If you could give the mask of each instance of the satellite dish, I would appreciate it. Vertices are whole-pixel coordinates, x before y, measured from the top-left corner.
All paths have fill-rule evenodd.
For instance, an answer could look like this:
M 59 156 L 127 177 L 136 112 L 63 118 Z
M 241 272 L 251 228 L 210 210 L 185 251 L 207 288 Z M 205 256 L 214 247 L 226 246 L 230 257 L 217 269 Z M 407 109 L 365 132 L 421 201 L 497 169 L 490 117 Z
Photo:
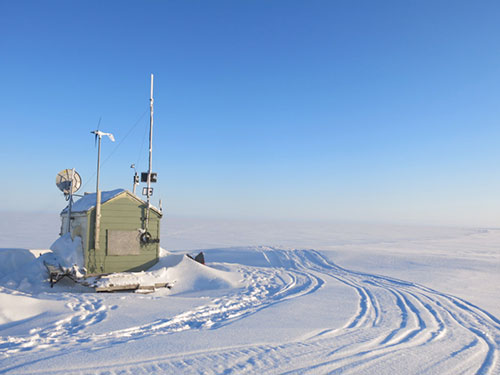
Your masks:
M 81 178 L 79 174 L 73 169 L 65 169 L 60 171 L 56 177 L 56 185 L 65 195 L 72 194 L 79 190 L 81 186 Z

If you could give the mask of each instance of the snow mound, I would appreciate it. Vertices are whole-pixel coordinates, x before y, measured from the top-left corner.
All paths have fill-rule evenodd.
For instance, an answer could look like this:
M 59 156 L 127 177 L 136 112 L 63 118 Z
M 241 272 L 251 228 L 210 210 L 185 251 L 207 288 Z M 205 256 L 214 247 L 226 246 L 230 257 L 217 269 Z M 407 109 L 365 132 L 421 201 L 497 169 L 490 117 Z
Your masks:
M 176 266 L 170 268 L 166 268 L 169 279 L 174 283 L 173 293 L 177 294 L 213 289 L 218 289 L 235 288 L 241 286 L 241 277 L 238 273 L 219 270 L 201 264 L 185 256 L 181 260 Z
M 83 247 L 81 238 L 77 235 L 73 240 L 70 233 L 66 233 L 54 242 L 50 248 L 56 257 L 58 262 L 62 267 L 71 268 L 74 266 L 83 270 L 84 266 Z
M 239 273 L 218 270 L 205 265 L 203 265 L 184 255 L 176 254 L 169 254 L 163 250 L 160 254 L 161 255 L 159 263 L 153 267 L 150 271 L 117 273 L 101 277 L 95 281 L 96 288 L 101 288 L 132 285 L 149 286 L 172 284 L 173 287 L 169 294 L 179 294 L 218 289 L 236 288 L 241 286 L 240 277 Z
M 34 255 L 30 251 L 26 249 L 0 249 L 0 271 L 1 279 L 13 273 L 18 272 L 24 268 L 36 259 Z
M 44 313 L 48 310 L 53 310 L 63 304 L 65 302 L 57 301 L 52 301 L 44 300 L 23 295 L 16 295 L 1 293 L 0 296 L 0 325 L 30 318 Z
M 57 260 L 52 253 L 44 254 L 37 258 L 27 249 L 0 249 L 0 287 L 4 287 L 14 291 L 19 291 L 31 294 L 36 294 L 47 288 L 48 283 L 45 281 L 48 279 L 46 269 L 43 263 L 43 260 L 53 262 Z

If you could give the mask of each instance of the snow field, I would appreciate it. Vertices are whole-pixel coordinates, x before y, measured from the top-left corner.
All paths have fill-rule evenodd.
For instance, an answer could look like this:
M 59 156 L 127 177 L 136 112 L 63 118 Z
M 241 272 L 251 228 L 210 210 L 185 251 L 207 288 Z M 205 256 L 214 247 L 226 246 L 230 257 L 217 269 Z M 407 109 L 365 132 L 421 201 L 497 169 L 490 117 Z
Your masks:
M 274 246 L 249 246 L 203 249 L 209 266 L 201 265 L 183 256 L 183 252 L 164 252 L 161 262 L 151 272 L 163 272 L 165 266 L 175 282 L 173 290 L 163 289 L 146 296 L 130 293 L 96 294 L 62 281 L 53 290 L 36 280 L 37 264 L 44 258 L 35 258 L 21 250 L 0 250 L 0 258 L 10 265 L 0 269 L 0 316 L 5 317 L 0 329 L 0 374 L 57 374 L 61 373 L 88 374 L 232 374 L 251 373 L 274 374 L 374 374 L 500 374 L 500 320 L 483 306 L 484 296 L 495 293 L 499 255 L 497 250 L 498 231 L 462 231 L 445 231 L 443 236 L 407 237 L 390 242 L 384 240 L 366 241 L 355 246 L 347 242 L 322 250 L 281 248 Z M 457 275 L 476 275 L 465 294 L 484 288 L 489 289 L 476 296 L 482 303 L 471 303 L 461 296 L 440 290 L 436 285 L 451 289 L 457 286 L 442 284 L 454 270 Z M 425 278 L 419 267 L 424 263 L 428 283 L 413 280 Z M 444 262 L 425 262 L 423 257 L 448 260 Z M 469 269 L 463 267 L 463 259 L 469 259 L 473 267 Z M 342 267 L 332 260 L 338 258 L 351 267 Z M 24 316 L 15 314 L 21 308 Z

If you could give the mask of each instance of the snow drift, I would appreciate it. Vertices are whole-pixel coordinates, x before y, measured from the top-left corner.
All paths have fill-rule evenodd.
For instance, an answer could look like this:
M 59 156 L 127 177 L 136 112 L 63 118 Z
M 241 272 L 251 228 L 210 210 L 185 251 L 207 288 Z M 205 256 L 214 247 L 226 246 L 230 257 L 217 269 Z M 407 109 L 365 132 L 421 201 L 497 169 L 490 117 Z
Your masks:
M 60 237 L 51 245 L 51 249 L 53 254 L 56 258 L 59 265 L 66 268 L 74 268 L 84 275 L 84 265 L 83 246 L 81 237 L 76 236 L 73 240 L 70 233 L 68 232 Z

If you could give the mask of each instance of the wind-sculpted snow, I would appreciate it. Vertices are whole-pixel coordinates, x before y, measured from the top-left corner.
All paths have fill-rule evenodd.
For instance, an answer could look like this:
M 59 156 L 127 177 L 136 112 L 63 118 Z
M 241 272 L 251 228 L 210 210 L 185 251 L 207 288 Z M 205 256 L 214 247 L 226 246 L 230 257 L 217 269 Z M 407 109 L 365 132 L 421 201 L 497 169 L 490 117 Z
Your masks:
M 80 373 L 132 374 L 151 373 L 173 373 L 234 374 L 245 373 L 330 374 L 499 374 L 500 321 L 489 313 L 466 301 L 417 284 L 383 276 L 351 271 L 338 266 L 315 250 L 283 250 L 272 248 L 254 248 L 255 262 L 250 264 L 214 264 L 215 267 L 226 268 L 239 272 L 244 283 L 244 288 L 231 289 L 193 309 L 170 316 L 159 317 L 149 322 L 115 330 L 92 330 L 90 327 L 107 322 L 110 307 L 106 304 L 108 294 L 70 294 L 67 303 L 71 313 L 44 327 L 33 329 L 26 335 L 0 337 L 0 355 L 4 358 L 0 373 L 23 373 L 23 354 L 27 362 L 32 360 L 34 355 L 41 358 L 54 356 L 53 352 L 84 352 L 165 335 L 172 341 L 179 332 L 230 329 L 231 325 L 274 305 L 287 301 L 296 303 L 331 283 L 340 284 L 354 292 L 357 308 L 342 326 L 334 325 L 295 340 L 277 343 L 270 339 L 268 343 L 210 349 L 193 353 L 169 353 L 151 360 L 123 359 L 118 363 L 101 368 L 96 364 L 80 369 Z M 46 373 L 64 373 L 59 369 L 52 369 Z
M 57 350 L 62 347 L 66 350 L 70 350 L 72 346 L 78 346 L 79 349 L 88 344 L 94 349 L 128 341 L 132 338 L 136 339 L 154 335 L 161 335 L 193 329 L 213 329 L 255 312 L 272 304 L 312 292 L 321 286 L 322 280 L 314 275 L 295 269 L 260 268 L 240 266 L 238 270 L 246 284 L 245 288 L 233 290 L 223 297 L 215 298 L 208 304 L 172 317 L 159 319 L 143 325 L 98 334 L 94 333 L 85 333 L 84 328 L 100 322 L 106 317 L 105 295 L 93 294 L 71 294 L 67 306 L 74 313 L 43 328 L 31 329 L 29 335 L 16 337 L 9 336 L 0 338 L 0 355 L 7 357 L 15 353 L 33 350 Z

